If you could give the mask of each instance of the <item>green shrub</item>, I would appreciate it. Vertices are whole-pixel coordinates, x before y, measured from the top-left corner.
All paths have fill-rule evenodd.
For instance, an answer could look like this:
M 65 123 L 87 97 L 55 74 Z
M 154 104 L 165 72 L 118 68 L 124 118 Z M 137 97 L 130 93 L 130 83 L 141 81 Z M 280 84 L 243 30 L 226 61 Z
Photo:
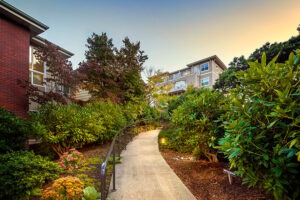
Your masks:
M 45 181 L 50 180 L 56 178 L 61 171 L 61 169 L 58 164 L 47 160 L 40 156 L 36 156 L 33 152 L 18 151 L 14 152 L 0 155 L 0 192 L 0 199 L 11 199 L 13 200 L 28 199 L 31 192 L 36 188 L 41 186 Z
M 174 110 L 172 114 L 172 123 L 177 129 L 176 141 L 178 141 L 181 148 L 190 153 L 195 152 L 195 148 L 197 148 L 199 153 L 204 155 L 209 161 L 216 162 L 217 158 L 215 154 L 217 152 L 212 147 L 215 145 L 216 139 L 223 136 L 223 132 L 218 129 L 219 122 L 216 121 L 223 112 L 223 103 L 224 96 L 217 91 L 213 91 L 209 89 L 204 88 L 194 92 L 190 91 L 185 97 L 185 101 Z
M 21 150 L 23 149 L 25 144 L 26 138 L 30 129 L 26 121 L 18 117 L 17 117 L 12 113 L 1 107 L 0 108 L 0 153 L 3 153 L 16 150 Z
M 142 119 L 157 119 L 159 118 L 159 114 L 160 114 L 157 109 L 153 107 L 148 104 L 144 104 L 143 111 L 140 117 Z
M 114 136 L 119 130 L 121 128 L 126 125 L 126 119 L 123 113 L 122 108 L 120 105 L 114 103 L 108 102 L 102 102 L 98 101 L 100 102 L 95 102 L 87 105 L 86 108 L 88 112 L 93 113 L 95 120 L 103 121 L 102 122 L 103 129 L 103 133 L 98 139 L 98 143 L 103 143 L 107 141 L 112 139 Z
M 123 112 L 126 118 L 126 121 L 129 123 L 131 123 L 139 120 L 139 116 L 141 116 L 143 112 L 143 107 L 141 103 L 140 102 L 138 103 L 129 102 L 123 106 Z
M 300 181 L 300 128 L 300 58 L 300 51 L 297 51 L 297 55 L 291 53 L 288 61 L 284 63 L 276 63 L 276 57 L 267 65 L 265 53 L 263 54 L 261 63 L 255 62 L 249 62 L 250 68 L 245 72 L 241 72 L 237 74 L 240 85 L 230 91 L 230 95 L 231 105 L 229 111 L 221 117 L 224 120 L 223 125 L 226 131 L 224 138 L 220 140 L 220 149 L 226 153 L 229 159 L 231 168 L 237 168 L 235 173 L 243 177 L 243 182 L 251 186 L 257 185 L 267 191 L 272 193 L 276 199 L 295 199 L 299 198 L 300 188 L 299 179 Z
M 44 157 L 48 157 L 50 161 L 51 160 L 55 160 L 60 158 L 59 157 L 57 154 L 52 148 L 49 144 L 42 142 L 41 143 L 33 144 L 32 143 L 29 147 L 29 151 L 33 151 L 36 155 L 40 155 Z
M 184 140 L 182 140 L 182 133 L 181 129 L 177 128 L 173 125 L 170 123 L 166 125 L 165 125 L 161 131 L 160 132 L 158 137 L 160 145 L 164 145 L 160 147 L 171 149 L 180 152 L 187 153 L 191 153 L 197 144 L 191 147 L 190 147 L 186 145 Z M 161 144 L 161 139 L 164 138 L 165 140 L 165 144 Z
M 187 100 L 189 96 L 198 96 L 200 93 L 200 91 L 193 88 L 188 87 L 185 93 L 184 93 L 179 96 L 178 97 L 174 96 L 168 100 L 168 109 L 167 109 L 169 114 L 171 115 L 175 109 L 176 109 L 181 105 Z
M 38 137 L 44 142 L 49 144 L 58 155 L 61 155 L 65 152 L 69 151 L 69 149 L 81 147 L 87 143 L 91 143 L 103 138 L 105 133 L 105 128 L 102 121 L 95 114 L 95 112 L 91 112 L 88 108 L 79 106 L 74 104 L 67 105 L 55 104 L 47 104 L 39 108 L 37 112 L 32 114 L 31 119 L 37 137 Z

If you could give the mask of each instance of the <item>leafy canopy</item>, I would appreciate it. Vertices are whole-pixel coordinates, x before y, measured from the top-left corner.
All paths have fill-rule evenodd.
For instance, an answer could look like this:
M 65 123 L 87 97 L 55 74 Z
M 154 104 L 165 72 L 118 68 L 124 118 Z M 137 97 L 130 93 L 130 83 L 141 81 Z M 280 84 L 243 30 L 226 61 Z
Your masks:
M 295 49 L 300 49 L 300 36 L 295 36 L 297 37 L 292 37 L 288 40 L 284 42 L 276 43 L 276 42 L 271 44 L 268 42 L 261 47 L 255 50 L 247 59 L 243 56 L 235 57 L 231 63 L 230 61 L 228 70 L 222 73 L 219 78 L 214 85 L 214 89 L 220 90 L 227 93 L 229 89 L 234 88 L 239 84 L 236 76 L 236 72 L 241 71 L 246 71 L 249 67 L 248 62 L 262 61 L 261 60 L 262 55 L 265 51 L 267 62 L 270 62 L 273 58 L 277 56 L 277 61 L 282 63 L 286 61 L 289 57 L 290 52 L 297 50 Z
M 46 66 L 46 70 L 47 74 L 44 78 L 43 86 L 46 88 L 46 91 L 40 87 L 33 85 L 28 81 L 18 80 L 19 85 L 27 90 L 27 95 L 31 101 L 35 102 L 41 105 L 56 102 L 65 104 L 70 101 L 72 96 L 71 94 L 75 92 L 77 87 L 80 75 L 72 69 L 72 64 L 64 54 L 62 54 L 59 47 L 45 40 L 45 46 L 35 47 L 34 52 L 33 52 L 38 62 L 36 65 L 42 66 Z
M 111 39 L 107 37 L 106 32 L 99 35 L 93 32 L 92 36 L 87 39 L 86 61 L 81 63 L 78 71 L 84 75 L 82 79 L 83 87 L 89 91 L 92 96 L 92 100 L 109 100 L 113 102 L 118 102 L 125 103 L 133 100 L 136 98 L 144 98 L 145 95 L 144 90 L 145 85 L 141 77 L 141 72 L 143 69 L 142 65 L 148 58 L 140 48 L 140 42 L 134 43 L 130 41 L 127 37 L 123 40 L 123 46 L 119 49 L 115 48 Z

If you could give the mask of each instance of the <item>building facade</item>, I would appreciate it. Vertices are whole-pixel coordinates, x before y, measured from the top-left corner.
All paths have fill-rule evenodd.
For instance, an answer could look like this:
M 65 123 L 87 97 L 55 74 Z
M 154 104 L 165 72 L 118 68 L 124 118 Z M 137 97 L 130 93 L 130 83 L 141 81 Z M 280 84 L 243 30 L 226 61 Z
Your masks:
M 0 1 L 0 77 L 0 105 L 16 114 L 17 116 L 26 117 L 29 110 L 29 101 L 26 95 L 26 90 L 17 83 L 17 80 L 30 82 L 34 85 L 40 86 L 42 90 L 47 90 L 43 84 L 44 80 L 47 75 L 47 71 L 46 66 L 36 65 L 36 60 L 33 55 L 34 48 L 43 45 L 45 40 L 37 35 L 46 31 L 49 27 L 40 22 L 14 7 L 4 1 Z M 68 57 L 74 55 L 70 52 L 61 48 L 61 52 L 65 54 Z
M 224 63 L 215 55 L 210 57 L 196 61 L 187 65 L 187 67 L 168 74 L 164 82 L 157 84 L 157 86 L 166 85 L 172 85 L 171 90 L 168 92 L 171 94 L 179 94 L 184 92 L 187 88 L 190 85 L 198 89 L 203 87 L 212 88 L 215 82 L 218 78 L 221 73 L 227 69 Z

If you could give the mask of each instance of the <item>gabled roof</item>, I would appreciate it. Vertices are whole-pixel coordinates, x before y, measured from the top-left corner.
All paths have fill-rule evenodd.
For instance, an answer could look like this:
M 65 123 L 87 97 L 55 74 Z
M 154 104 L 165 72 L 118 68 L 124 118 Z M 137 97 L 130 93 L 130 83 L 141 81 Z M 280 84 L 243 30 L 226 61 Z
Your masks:
M 199 64 L 210 61 L 210 60 L 214 60 L 223 70 L 226 70 L 227 68 L 225 64 L 221 61 L 217 55 L 213 55 L 213 56 L 208 57 L 194 62 L 186 65 L 189 67 L 191 67 L 197 64 Z
M 0 16 L 3 17 L 4 17 L 30 30 L 31 36 L 35 36 L 47 30 L 49 27 L 35 19 L 18 9 L 13 6 L 2 0 L 0 0 Z
M 47 40 L 39 36 L 34 36 L 36 37 L 32 37 L 30 43 L 35 46 L 45 46 L 46 44 L 46 42 Z M 70 57 L 74 55 L 73 53 L 55 44 L 51 42 L 50 43 L 58 47 L 60 52 L 69 58 Z

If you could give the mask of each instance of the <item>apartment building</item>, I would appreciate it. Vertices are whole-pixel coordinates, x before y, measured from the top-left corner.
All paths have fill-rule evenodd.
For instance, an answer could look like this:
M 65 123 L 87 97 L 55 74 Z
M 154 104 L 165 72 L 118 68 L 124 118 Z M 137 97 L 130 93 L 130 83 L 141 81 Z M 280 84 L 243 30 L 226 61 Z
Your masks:
M 221 73 L 227 69 L 224 63 L 215 55 L 214 55 L 207 58 L 199 60 L 195 62 L 188 64 L 187 67 L 173 72 L 169 73 L 164 82 L 157 84 L 157 86 L 166 85 L 172 85 L 171 90 L 168 92 L 171 94 L 179 94 L 184 92 L 189 85 L 193 86 L 193 87 L 198 89 L 203 87 L 212 88 L 215 82 L 218 78 Z
M 43 84 L 45 78 L 50 75 L 47 71 L 47 67 L 44 65 L 38 65 L 33 54 L 34 50 L 36 47 L 45 45 L 45 39 L 38 36 L 40 34 L 46 31 L 49 27 L 9 4 L 6 2 L 0 0 L 0 106 L 4 107 L 21 117 L 27 117 L 27 112 L 36 105 L 30 103 L 26 94 L 26 90 L 17 84 L 17 80 L 28 81 L 42 90 L 47 91 L 45 84 Z M 72 53 L 60 47 L 60 52 L 67 57 L 72 57 Z

